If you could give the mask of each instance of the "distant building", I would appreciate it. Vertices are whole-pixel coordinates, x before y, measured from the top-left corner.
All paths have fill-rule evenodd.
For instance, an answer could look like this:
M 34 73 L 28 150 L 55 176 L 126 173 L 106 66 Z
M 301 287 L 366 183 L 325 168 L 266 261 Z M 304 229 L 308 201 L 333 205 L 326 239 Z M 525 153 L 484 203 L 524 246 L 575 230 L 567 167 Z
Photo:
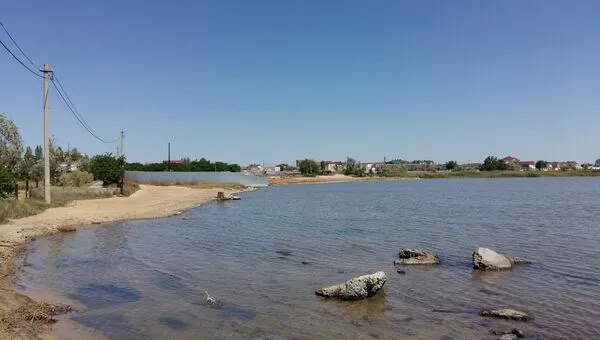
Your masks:
M 532 170 L 536 170 L 535 163 L 536 162 L 530 161 L 521 161 L 517 163 L 521 168 L 521 170 L 530 171 Z
M 188 162 L 188 160 L 186 159 L 180 159 L 178 160 L 166 160 L 162 162 L 166 164 L 168 163 L 173 164 L 187 164 Z
M 462 164 L 459 166 L 461 169 L 468 170 L 479 170 L 479 169 L 482 165 L 482 163 L 465 163 L 467 164 Z

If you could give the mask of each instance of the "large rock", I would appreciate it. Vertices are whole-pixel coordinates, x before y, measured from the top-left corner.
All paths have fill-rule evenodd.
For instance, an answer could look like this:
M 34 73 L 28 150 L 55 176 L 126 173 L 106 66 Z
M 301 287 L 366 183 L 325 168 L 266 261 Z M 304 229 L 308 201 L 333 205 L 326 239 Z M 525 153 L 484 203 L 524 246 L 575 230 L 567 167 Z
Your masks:
M 375 273 L 354 278 L 344 283 L 339 284 L 319 289 L 315 293 L 320 296 L 327 297 L 334 297 L 343 300 L 361 300 L 375 295 L 384 285 L 387 279 L 386 275 L 382 270 Z
M 438 256 L 432 252 L 426 250 L 421 248 L 401 248 L 399 255 L 399 260 L 394 261 L 394 264 L 399 265 L 423 265 L 438 264 L 439 260 Z
M 504 270 L 512 268 L 512 264 L 509 258 L 488 248 L 478 247 L 473 253 L 473 268 L 481 270 Z
M 523 312 L 512 309 L 506 308 L 505 309 L 483 310 L 480 314 L 481 316 L 490 317 L 500 318 L 504 319 L 520 321 L 528 321 L 532 319 L 529 315 Z

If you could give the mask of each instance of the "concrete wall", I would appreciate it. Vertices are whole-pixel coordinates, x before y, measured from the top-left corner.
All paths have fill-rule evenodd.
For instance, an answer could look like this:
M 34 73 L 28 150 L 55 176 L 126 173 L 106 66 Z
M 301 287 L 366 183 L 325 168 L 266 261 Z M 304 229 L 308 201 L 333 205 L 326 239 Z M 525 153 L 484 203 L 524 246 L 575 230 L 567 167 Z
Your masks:
M 268 186 L 268 179 L 265 177 L 258 177 L 250 174 L 226 172 L 155 172 L 133 171 L 125 171 L 125 179 L 133 180 L 139 183 L 164 182 L 174 182 L 187 183 L 200 182 L 223 183 L 237 183 L 248 186 L 257 187 L 263 187 Z

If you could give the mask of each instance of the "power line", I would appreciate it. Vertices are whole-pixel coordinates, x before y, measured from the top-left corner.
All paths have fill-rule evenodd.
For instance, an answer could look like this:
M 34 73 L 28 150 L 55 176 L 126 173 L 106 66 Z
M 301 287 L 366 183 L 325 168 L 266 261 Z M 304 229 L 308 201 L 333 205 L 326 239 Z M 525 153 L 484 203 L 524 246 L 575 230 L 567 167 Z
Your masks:
M 35 69 L 39 67 L 27 56 L 27 55 L 21 48 L 20 46 L 8 31 L 5 27 L 1 21 L 0 20 L 0 25 L 10 39 L 17 48 L 21 53 L 30 63 L 33 67 Z
M 102 138 L 98 137 L 97 133 L 95 131 L 85 120 L 73 102 L 64 88 L 58 77 L 53 72 L 52 82 L 56 89 L 56 84 L 53 83 L 55 79 L 60 91 L 57 87 L 57 91 L 64 101 L 65 98 L 67 103 L 68 100 L 68 108 L 84 126 L 85 129 L 96 138 L 101 141 L 105 143 L 115 143 L 118 139 L 118 138 L 112 141 L 107 141 Z
M 97 134 L 85 120 L 68 95 L 62 84 L 54 72 L 50 71 L 50 79 L 60 98 L 62 103 L 68 111 L 72 113 L 85 130 L 95 138 L 104 143 L 110 144 L 116 142 L 118 138 L 112 141 L 108 141 L 98 136 Z M 34 69 L 38 67 L 35 64 L 22 49 L 15 39 L 12 36 L 0 20 L 0 25 L 4 31 L 23 56 L 27 59 Z M 38 74 L 25 64 L 0 40 L 0 43 L 9 54 L 20 64 L 30 72 L 38 77 L 43 78 L 43 76 Z M 47 90 L 44 96 L 44 102 L 47 106 L 48 94 Z
M 68 111 L 70 111 L 84 129 L 91 135 L 98 140 L 104 143 L 109 144 L 115 143 L 118 140 L 108 141 L 98 136 L 94 131 L 87 123 L 79 113 L 70 105 L 69 100 L 65 99 L 66 91 L 64 95 L 52 77 L 51 81 L 58 94 L 63 104 Z
M 44 77 L 34 71 L 22 62 L 6 45 L 0 40 L 0 45 L 2 45 L 10 55 L 20 64 L 26 69 L 33 74 L 38 77 L 42 78 Z

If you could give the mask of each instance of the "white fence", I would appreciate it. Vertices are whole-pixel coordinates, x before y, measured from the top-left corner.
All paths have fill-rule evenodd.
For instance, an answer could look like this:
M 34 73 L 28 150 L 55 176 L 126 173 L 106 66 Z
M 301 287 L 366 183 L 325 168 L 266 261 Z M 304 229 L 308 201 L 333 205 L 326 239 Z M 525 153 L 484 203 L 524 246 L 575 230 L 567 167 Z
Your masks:
M 253 187 L 264 187 L 268 186 L 268 179 L 265 177 L 258 177 L 250 174 L 227 172 L 156 172 L 134 171 L 125 171 L 125 179 L 133 180 L 139 183 L 166 182 L 192 183 L 199 182 L 224 183 L 236 183 Z

